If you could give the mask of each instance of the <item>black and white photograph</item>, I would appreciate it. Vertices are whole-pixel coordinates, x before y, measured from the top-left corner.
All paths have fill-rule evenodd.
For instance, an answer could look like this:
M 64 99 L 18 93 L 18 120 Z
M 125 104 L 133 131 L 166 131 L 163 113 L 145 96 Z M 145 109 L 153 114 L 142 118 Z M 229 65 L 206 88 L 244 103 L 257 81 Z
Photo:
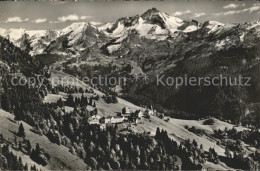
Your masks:
M 81 0 L 1 0 L 0 5 L 0 170 L 28 171 L 83 170 L 238 170 L 260 171 L 260 0 Z

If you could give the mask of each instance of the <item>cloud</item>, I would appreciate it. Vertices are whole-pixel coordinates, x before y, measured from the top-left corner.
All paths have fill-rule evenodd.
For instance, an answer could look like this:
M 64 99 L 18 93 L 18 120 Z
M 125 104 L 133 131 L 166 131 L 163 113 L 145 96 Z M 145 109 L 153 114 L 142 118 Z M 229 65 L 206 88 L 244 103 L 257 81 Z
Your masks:
M 172 15 L 175 16 L 180 16 L 186 14 L 190 14 L 192 12 L 189 10 L 185 10 L 187 11 L 177 11 Z
M 48 20 L 45 18 L 40 18 L 35 20 L 31 20 L 28 18 L 24 18 L 24 19 L 20 17 L 12 17 L 8 18 L 5 22 L 6 23 L 18 23 L 27 22 L 38 23 L 36 24 L 40 23 L 44 23 Z
M 39 18 L 41 19 L 37 19 L 33 21 L 31 21 L 38 24 L 39 23 L 43 23 L 47 22 L 47 19 L 45 18 Z
M 206 15 L 204 12 L 202 13 L 196 13 L 194 14 L 194 18 L 198 18 Z
M 230 4 L 223 7 L 225 9 L 235 9 L 239 7 L 245 7 L 245 3 L 241 4 Z
M 26 22 L 30 20 L 27 18 L 23 19 L 20 17 L 11 17 L 9 18 L 4 22 L 9 23 L 17 23 Z
M 58 20 L 61 22 L 71 21 L 75 21 L 79 20 L 79 17 L 75 14 L 71 14 L 71 15 L 59 17 Z
M 78 15 L 74 14 L 70 14 L 70 15 L 59 17 L 58 16 L 58 21 L 50 21 L 50 23 L 59 23 L 63 22 L 72 21 L 84 20 L 88 18 L 91 18 L 91 16 L 81 16 L 79 17 Z
M 239 5 L 237 4 L 230 4 L 223 7 L 225 9 L 234 9 L 239 7 Z
M 60 23 L 60 21 L 49 21 L 49 23 L 53 24 Z
M 90 23 L 95 26 L 98 25 L 100 25 L 104 23 L 93 21 L 90 22 Z
M 81 16 L 80 19 L 83 20 L 89 18 L 91 18 L 91 16 Z
M 231 15 L 238 14 L 247 13 L 251 13 L 257 11 L 259 11 L 260 10 L 260 6 L 257 6 L 253 5 L 252 7 L 239 10 L 233 10 L 225 12 L 215 13 L 214 15 L 218 16 L 223 15 Z

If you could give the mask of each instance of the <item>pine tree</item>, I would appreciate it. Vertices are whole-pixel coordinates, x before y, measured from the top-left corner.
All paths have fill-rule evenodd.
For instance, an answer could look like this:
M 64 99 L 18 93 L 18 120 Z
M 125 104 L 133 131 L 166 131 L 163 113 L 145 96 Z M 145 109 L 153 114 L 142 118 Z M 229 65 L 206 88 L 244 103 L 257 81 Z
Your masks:
M 36 145 L 35 151 L 37 155 L 38 155 L 40 151 L 40 147 L 38 143 Z
M 112 95 L 112 103 L 118 103 L 118 100 L 116 95 Z
M 22 145 L 20 140 L 19 143 L 19 150 L 22 150 Z
M 23 137 L 25 137 L 25 133 L 24 128 L 22 122 L 19 127 L 18 134 L 18 136 Z
M 160 129 L 161 128 L 157 127 L 155 138 L 159 139 L 161 134 Z
M 201 143 L 200 147 L 201 151 L 203 149 L 203 145 Z
M 29 140 L 27 142 L 27 151 L 30 156 L 31 153 L 31 144 Z
M 22 160 L 20 156 L 18 161 L 20 170 L 22 170 L 23 166 Z
M 100 98 L 100 96 L 98 94 L 96 97 L 97 102 Z
M 64 103 L 62 99 L 60 98 L 57 102 L 57 107 L 58 105 L 61 109 L 64 105 Z
M 26 163 L 24 167 L 24 170 L 27 171 L 28 171 L 29 167 L 28 169 L 28 164 Z
M 34 147 L 31 151 L 30 157 L 31 159 L 35 159 L 36 154 L 35 151 Z
M 91 96 L 89 99 L 89 105 L 92 105 L 93 101 Z
M 66 101 L 66 105 L 72 107 L 74 107 L 75 104 L 73 96 L 70 94 L 67 99 Z

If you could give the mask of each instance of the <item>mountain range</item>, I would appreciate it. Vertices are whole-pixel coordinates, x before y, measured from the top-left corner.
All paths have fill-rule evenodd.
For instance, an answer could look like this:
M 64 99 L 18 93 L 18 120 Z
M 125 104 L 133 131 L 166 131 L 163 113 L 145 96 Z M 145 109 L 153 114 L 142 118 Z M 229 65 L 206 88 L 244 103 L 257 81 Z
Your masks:
M 140 16 L 138 15 L 131 17 L 125 17 L 98 27 L 86 22 L 74 23 L 63 29 L 55 30 L 36 30 L 14 29 L 0 29 L 0 35 L 11 40 L 16 46 L 29 50 L 32 55 L 46 53 L 56 53 L 74 55 L 79 55 L 87 48 L 93 46 L 95 43 L 105 47 L 101 48 L 109 54 L 117 54 L 124 47 L 124 43 L 136 36 L 140 39 L 145 39 L 153 41 L 165 41 L 171 43 L 172 39 L 176 40 L 177 39 L 195 32 L 205 32 L 203 36 L 212 35 L 220 32 L 224 32 L 239 25 L 235 24 L 225 24 L 214 21 L 208 21 L 204 23 L 200 23 L 195 20 L 186 21 L 159 11 L 155 8 L 153 8 L 148 10 Z M 242 24 L 249 30 L 260 25 L 258 22 Z M 216 42 L 216 47 L 220 49 L 224 42 L 219 42 L 221 43 Z M 243 37 L 243 32 L 241 32 L 241 40 Z M 141 45 L 135 44 L 134 47 L 137 47 Z
M 152 100 L 155 104 L 159 104 L 164 107 L 171 109 L 177 108 L 189 112 L 201 115 L 213 113 L 216 116 L 227 116 L 228 113 L 236 113 L 238 106 L 247 106 L 242 111 L 242 115 L 245 115 L 246 111 L 254 111 L 250 106 L 260 103 L 260 84 L 259 73 L 260 57 L 259 53 L 260 35 L 260 25 L 259 21 L 238 24 L 232 23 L 225 24 L 215 21 L 208 21 L 201 23 L 195 20 L 186 21 L 159 11 L 153 7 L 141 15 L 120 18 L 114 22 L 108 23 L 98 27 L 86 22 L 75 23 L 63 29 L 57 30 L 35 30 L 13 29 L 0 29 L 0 35 L 8 39 L 23 50 L 30 52 L 31 55 L 44 54 L 57 54 L 72 57 L 78 57 L 82 62 L 87 58 L 94 59 L 97 57 L 116 57 L 118 62 L 122 60 L 136 64 L 136 67 L 132 66 L 132 73 L 145 73 L 152 76 L 148 84 L 130 86 L 127 93 L 140 94 Z M 154 79 L 155 74 L 170 76 L 213 76 L 220 74 L 227 76 L 233 76 L 244 75 L 252 78 L 252 86 L 241 89 L 234 87 L 215 87 L 211 88 L 207 87 L 184 87 L 173 89 L 166 87 L 156 86 L 156 82 Z M 234 105 L 234 111 L 227 110 L 229 105 Z M 229 118 L 233 118 L 232 114 Z

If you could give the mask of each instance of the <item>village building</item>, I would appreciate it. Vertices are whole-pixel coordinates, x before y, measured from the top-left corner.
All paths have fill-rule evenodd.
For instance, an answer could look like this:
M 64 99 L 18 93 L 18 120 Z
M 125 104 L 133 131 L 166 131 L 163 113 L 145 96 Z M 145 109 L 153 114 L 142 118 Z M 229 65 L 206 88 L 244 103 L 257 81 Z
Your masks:
M 132 112 L 130 108 L 128 107 L 124 107 L 122 110 L 122 114 L 130 114 Z
M 129 121 L 136 124 L 138 123 L 138 118 L 139 120 L 138 116 L 138 112 L 134 112 L 136 113 L 131 113 L 131 115 L 129 117 Z
M 165 118 L 164 117 L 164 114 L 162 113 L 158 113 L 156 114 L 158 118 L 159 117 L 161 119 Z
M 132 114 L 135 118 L 142 119 L 144 115 L 142 111 L 141 110 L 137 110 Z
M 115 116 L 109 116 L 107 117 L 102 117 L 99 121 L 100 124 L 111 124 L 122 123 L 125 119 L 125 117 Z
M 170 117 L 164 117 L 163 120 L 167 122 L 170 121 Z
M 151 109 L 149 109 L 147 108 L 144 112 L 144 117 L 149 118 L 150 116 L 154 116 L 155 114 L 156 113 L 157 113 L 153 108 L 151 105 Z
M 101 117 L 97 115 L 94 115 L 88 118 L 88 123 L 91 125 L 95 124 L 99 125 L 101 123 L 99 122 Z

